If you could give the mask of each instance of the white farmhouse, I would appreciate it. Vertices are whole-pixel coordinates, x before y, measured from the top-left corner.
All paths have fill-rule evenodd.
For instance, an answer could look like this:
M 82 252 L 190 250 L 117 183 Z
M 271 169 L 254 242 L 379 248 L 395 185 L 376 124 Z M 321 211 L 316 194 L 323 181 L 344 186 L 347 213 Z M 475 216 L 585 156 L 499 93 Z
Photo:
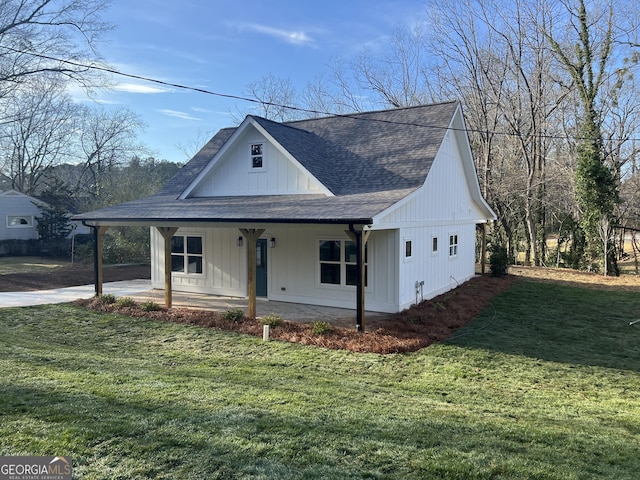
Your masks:
M 96 227 L 97 237 L 110 225 L 149 225 L 152 233 L 152 286 L 165 289 L 167 305 L 171 305 L 171 290 L 250 298 L 250 314 L 255 315 L 255 295 L 281 301 L 357 309 L 360 328 L 364 309 L 382 312 L 399 312 L 422 298 L 430 298 L 457 286 L 475 275 L 476 227 L 497 218 L 480 193 L 460 103 L 446 103 L 280 123 L 249 115 L 238 127 L 220 130 L 158 195 L 74 217 Z

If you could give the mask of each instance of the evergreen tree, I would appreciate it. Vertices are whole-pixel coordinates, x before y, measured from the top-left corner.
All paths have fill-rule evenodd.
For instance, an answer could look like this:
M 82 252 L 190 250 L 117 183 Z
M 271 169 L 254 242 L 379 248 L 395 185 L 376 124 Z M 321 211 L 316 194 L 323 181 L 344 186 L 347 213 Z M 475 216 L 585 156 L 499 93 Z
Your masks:
M 45 242 L 64 239 L 71 233 L 72 227 L 70 222 L 68 213 L 60 207 L 45 205 L 38 205 L 41 215 L 36 217 L 37 225 L 37 229 L 40 239 Z

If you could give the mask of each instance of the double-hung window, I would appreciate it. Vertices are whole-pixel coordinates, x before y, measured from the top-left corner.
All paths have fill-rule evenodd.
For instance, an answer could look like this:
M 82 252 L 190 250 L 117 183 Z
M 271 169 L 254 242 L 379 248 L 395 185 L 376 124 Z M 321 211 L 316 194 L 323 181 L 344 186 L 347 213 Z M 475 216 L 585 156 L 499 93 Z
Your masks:
M 171 250 L 172 272 L 191 274 L 203 274 L 203 240 L 202 236 L 181 235 L 177 235 L 172 238 Z
M 320 240 L 319 245 L 320 279 L 320 284 L 331 285 L 354 286 L 357 284 L 357 275 L 356 246 L 355 242 L 348 240 Z M 367 285 L 368 270 L 367 263 L 367 245 L 365 245 L 365 285 Z

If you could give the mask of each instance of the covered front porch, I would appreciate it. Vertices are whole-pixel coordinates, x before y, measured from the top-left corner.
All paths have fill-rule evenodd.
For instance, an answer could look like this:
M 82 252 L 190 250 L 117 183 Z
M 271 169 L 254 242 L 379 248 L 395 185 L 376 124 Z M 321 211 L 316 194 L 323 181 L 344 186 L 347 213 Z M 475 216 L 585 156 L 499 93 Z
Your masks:
M 276 312 L 286 319 L 308 321 L 339 321 L 358 331 L 364 331 L 364 315 L 374 318 L 381 316 L 364 310 L 365 285 L 365 250 L 369 234 L 362 224 L 344 224 L 336 222 L 304 222 L 274 223 L 262 222 L 258 225 L 238 222 L 140 222 L 109 222 L 93 225 L 95 238 L 96 294 L 102 294 L 102 251 L 103 237 L 110 226 L 148 226 L 152 230 L 152 289 L 144 297 L 137 295 L 136 300 L 151 300 L 167 308 L 184 306 L 222 311 L 240 307 L 248 317 L 257 318 Z M 318 274 L 308 265 L 303 265 L 300 257 L 292 257 L 292 247 L 287 242 L 303 232 L 307 235 L 310 228 L 316 236 L 325 231 L 338 232 L 353 242 L 355 253 L 355 283 L 351 288 L 352 301 L 336 306 L 307 304 L 286 298 L 287 294 L 303 282 L 291 280 L 286 287 L 275 281 L 268 293 L 260 293 L 258 269 L 262 262 L 265 270 L 269 266 L 269 284 L 273 278 L 271 272 L 277 264 L 302 272 L 313 279 Z M 198 241 L 192 256 L 188 246 L 184 247 L 185 264 L 178 273 L 174 264 L 177 256 L 172 240 L 176 234 L 184 239 L 184 246 L 192 240 Z M 236 287 L 213 292 L 210 283 L 222 273 Z M 260 255 L 260 245 L 263 241 L 268 246 L 269 256 L 265 250 Z M 316 261 L 318 253 L 314 251 L 309 257 Z M 317 240 L 310 244 L 312 248 L 317 248 Z M 275 264 L 278 257 L 282 263 Z M 178 289 L 175 281 L 181 282 Z M 259 297 L 265 294 L 269 299 Z

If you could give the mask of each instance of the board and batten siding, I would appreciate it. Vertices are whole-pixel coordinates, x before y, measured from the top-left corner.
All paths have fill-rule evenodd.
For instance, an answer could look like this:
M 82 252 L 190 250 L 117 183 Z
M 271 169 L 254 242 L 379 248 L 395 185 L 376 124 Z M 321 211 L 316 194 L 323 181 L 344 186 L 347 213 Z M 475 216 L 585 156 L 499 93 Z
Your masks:
M 304 227 L 296 229 L 283 228 L 277 235 L 277 247 L 269 250 L 270 257 L 269 298 L 274 300 L 354 309 L 356 305 L 356 286 L 325 285 L 320 283 L 319 245 L 321 240 L 350 240 L 343 228 L 326 226 L 324 227 Z M 397 263 L 387 261 L 398 250 L 393 231 L 381 231 L 371 233 L 368 243 L 368 272 L 369 278 L 365 296 L 365 310 L 384 312 L 397 312 Z
M 246 259 L 246 247 L 237 247 L 237 239 L 240 233 L 237 229 L 195 228 L 180 228 L 175 235 L 203 236 L 203 274 L 172 273 L 172 286 L 175 291 L 179 291 L 237 297 L 246 297 L 246 280 L 247 276 Z M 155 228 L 151 228 L 152 276 L 152 288 L 164 289 L 164 253 L 162 237 Z
M 402 247 L 398 259 L 400 269 L 399 278 L 400 295 L 399 300 L 399 306 L 401 310 L 421 301 L 429 299 L 454 288 L 473 277 L 475 273 L 475 224 L 460 224 L 453 226 L 442 226 L 407 228 L 398 230 L 398 237 L 402 246 L 407 239 L 412 242 L 412 258 L 406 258 Z M 457 251 L 456 255 L 450 255 L 449 240 L 453 234 L 457 239 Z M 433 238 L 437 238 L 438 247 L 437 251 L 433 251 Z
M 267 288 L 269 300 L 356 309 L 356 290 L 354 286 L 324 285 L 320 283 L 319 245 L 321 240 L 350 240 L 343 228 L 332 226 L 299 226 L 274 226 L 267 229 L 261 238 L 276 238 L 276 248 L 268 248 Z M 242 247 L 237 247 L 238 229 L 230 228 L 180 228 L 176 235 L 202 235 L 204 239 L 203 275 L 172 273 L 173 290 L 179 291 L 238 297 L 247 296 L 246 252 L 247 243 L 245 238 Z M 372 233 L 369 239 L 369 282 L 366 291 L 366 309 L 371 311 L 388 312 L 398 312 L 397 300 L 399 288 L 397 262 L 391 261 L 398 249 L 397 238 L 394 231 L 380 231 Z M 152 288 L 164 288 L 162 236 L 153 227 L 151 235 L 153 257 Z
M 192 197 L 267 195 L 323 193 L 321 187 L 304 169 L 290 160 L 281 150 L 271 143 L 253 127 L 248 127 L 231 147 L 223 153 L 211 170 L 191 193 Z M 250 145 L 260 143 L 264 144 L 263 157 L 263 169 L 251 169 Z
M 457 286 L 475 275 L 475 224 L 485 221 L 481 209 L 472 199 L 454 132 L 448 132 L 435 159 L 425 184 L 398 206 L 379 218 L 375 228 L 395 228 L 399 247 L 395 257 L 399 267 L 399 308 L 404 309 L 424 299 L 430 299 Z M 452 235 L 457 236 L 457 255 L 449 256 L 449 240 Z M 405 241 L 411 241 L 412 249 L 411 259 L 405 257 Z M 437 238 L 438 250 L 433 252 L 433 238 Z M 424 283 L 416 288 L 416 283 Z

